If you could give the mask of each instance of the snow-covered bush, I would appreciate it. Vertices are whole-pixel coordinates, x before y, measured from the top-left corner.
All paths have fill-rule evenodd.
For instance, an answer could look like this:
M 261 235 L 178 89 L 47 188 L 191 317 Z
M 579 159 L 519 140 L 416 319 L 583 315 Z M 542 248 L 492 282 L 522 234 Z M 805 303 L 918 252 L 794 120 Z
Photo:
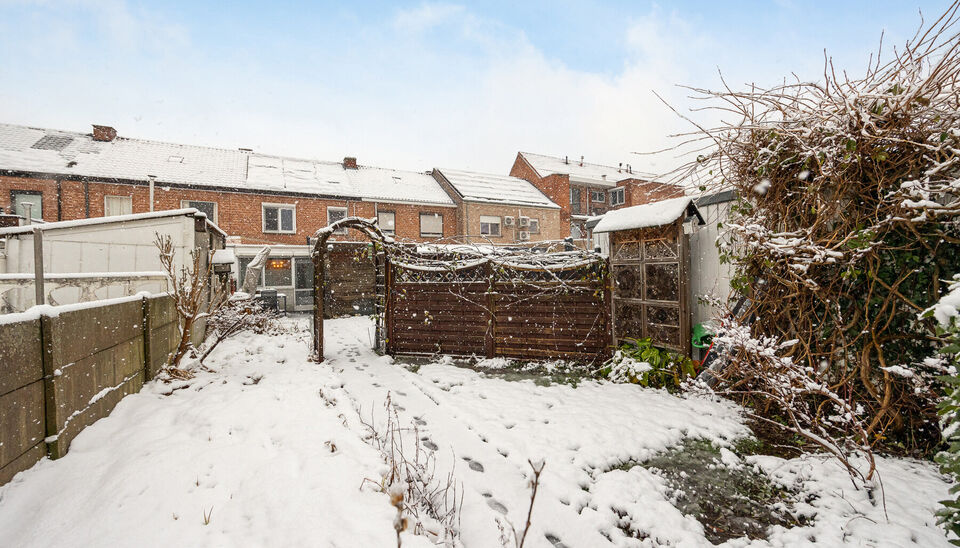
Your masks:
M 930 359 L 945 370 L 946 396 L 938 405 L 943 435 L 947 448 L 937 454 L 936 459 L 943 473 L 949 475 L 956 484 L 950 490 L 955 499 L 942 501 L 943 507 L 938 513 L 940 523 L 956 536 L 951 542 L 956 545 L 960 545 L 960 508 L 960 376 L 958 372 L 960 368 L 960 273 L 954 279 L 947 294 L 941 298 L 939 302 L 925 311 L 922 316 L 936 319 L 938 327 L 938 334 L 942 337 L 944 345 L 935 356 Z
M 674 389 L 679 387 L 684 379 L 695 374 L 694 365 L 689 358 L 653 346 L 650 338 L 632 340 L 624 345 L 600 368 L 600 375 L 614 382 L 640 384 L 644 386 L 659 387 Z
M 825 412 L 806 416 L 838 436 L 855 435 L 857 444 L 878 445 L 895 452 L 928 455 L 940 442 L 935 408 L 940 388 L 937 371 L 924 362 L 936 349 L 932 318 L 917 319 L 924 303 L 942 290 L 941 276 L 960 264 L 960 39 L 953 29 L 960 19 L 957 5 L 881 63 L 879 54 L 861 78 L 827 65 L 822 82 L 791 82 L 771 88 L 752 87 L 746 90 L 698 91 L 733 123 L 698 130 L 702 140 L 715 145 L 689 166 L 689 173 L 707 188 L 736 190 L 739 198 L 724 226 L 723 258 L 735 267 L 734 287 L 750 299 L 740 317 L 753 319 L 747 328 L 752 341 L 798 341 L 791 346 L 765 348 L 811 383 L 841 395 L 865 426 L 863 433 L 832 427 Z M 803 408 L 820 404 L 817 390 L 790 397 Z M 757 410 L 764 406 L 764 395 L 750 392 Z M 756 367 L 741 363 L 734 370 L 750 374 Z M 728 376 L 728 389 L 744 380 Z

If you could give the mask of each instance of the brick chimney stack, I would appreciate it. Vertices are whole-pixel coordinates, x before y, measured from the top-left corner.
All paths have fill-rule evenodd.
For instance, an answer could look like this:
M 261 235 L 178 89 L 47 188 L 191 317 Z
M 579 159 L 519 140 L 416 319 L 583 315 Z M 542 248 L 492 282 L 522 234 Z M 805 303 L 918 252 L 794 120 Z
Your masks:
M 358 169 L 356 157 L 344 157 L 343 161 L 343 165 L 344 169 Z
M 117 132 L 113 127 L 93 124 L 93 138 L 95 141 L 110 142 L 116 138 Z

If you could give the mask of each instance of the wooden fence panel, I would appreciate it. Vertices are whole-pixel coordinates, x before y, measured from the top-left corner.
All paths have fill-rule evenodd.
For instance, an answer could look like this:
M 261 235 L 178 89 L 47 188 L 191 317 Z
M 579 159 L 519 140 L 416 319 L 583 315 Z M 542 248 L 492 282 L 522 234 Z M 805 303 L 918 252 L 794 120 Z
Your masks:
M 394 264 L 388 279 L 387 335 L 389 352 L 399 354 L 440 354 L 511 357 L 521 359 L 573 359 L 587 361 L 606 359 L 610 354 L 609 295 L 604 276 L 581 279 L 571 277 L 566 281 L 543 281 L 543 272 L 533 271 L 532 276 L 541 278 L 534 283 L 524 283 L 520 276 L 531 275 L 487 268 L 464 274 L 432 274 L 417 276 Z

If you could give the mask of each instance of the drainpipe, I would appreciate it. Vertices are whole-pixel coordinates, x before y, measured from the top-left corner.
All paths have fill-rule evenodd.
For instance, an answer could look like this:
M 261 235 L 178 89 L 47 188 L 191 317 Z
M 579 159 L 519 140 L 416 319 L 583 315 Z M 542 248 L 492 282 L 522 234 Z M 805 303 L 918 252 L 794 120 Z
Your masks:
M 155 183 L 156 176 L 152 175 L 148 175 L 149 181 L 149 212 L 153 212 L 154 210 Z
M 85 213 L 85 218 L 90 218 L 90 203 L 89 186 L 89 182 L 84 181 L 83 186 L 84 193 Z
M 58 178 L 56 181 L 57 210 L 57 221 L 62 221 L 62 189 L 61 184 L 62 180 Z

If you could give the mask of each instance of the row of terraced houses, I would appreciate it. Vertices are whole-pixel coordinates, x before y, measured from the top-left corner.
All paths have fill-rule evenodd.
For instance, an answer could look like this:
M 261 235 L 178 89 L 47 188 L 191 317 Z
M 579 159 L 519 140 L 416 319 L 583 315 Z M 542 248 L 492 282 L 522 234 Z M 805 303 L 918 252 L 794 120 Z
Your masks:
M 0 123 L 0 214 L 27 215 L 48 222 L 192 207 L 204 212 L 238 244 L 303 244 L 319 228 L 345 216 L 378 217 L 381 228 L 400 239 L 424 242 L 459 236 L 498 244 L 571 238 L 590 246 L 585 220 L 606 210 L 635 205 L 682 194 L 680 187 L 652 182 L 626 166 L 613 167 L 524 152 L 518 153 L 509 175 L 478 173 L 441 167 L 419 172 L 364 166 L 351 157 L 335 162 L 262 154 L 249 149 L 229 149 L 160 142 L 119 136 L 110 126 L 94 125 L 90 134 Z

